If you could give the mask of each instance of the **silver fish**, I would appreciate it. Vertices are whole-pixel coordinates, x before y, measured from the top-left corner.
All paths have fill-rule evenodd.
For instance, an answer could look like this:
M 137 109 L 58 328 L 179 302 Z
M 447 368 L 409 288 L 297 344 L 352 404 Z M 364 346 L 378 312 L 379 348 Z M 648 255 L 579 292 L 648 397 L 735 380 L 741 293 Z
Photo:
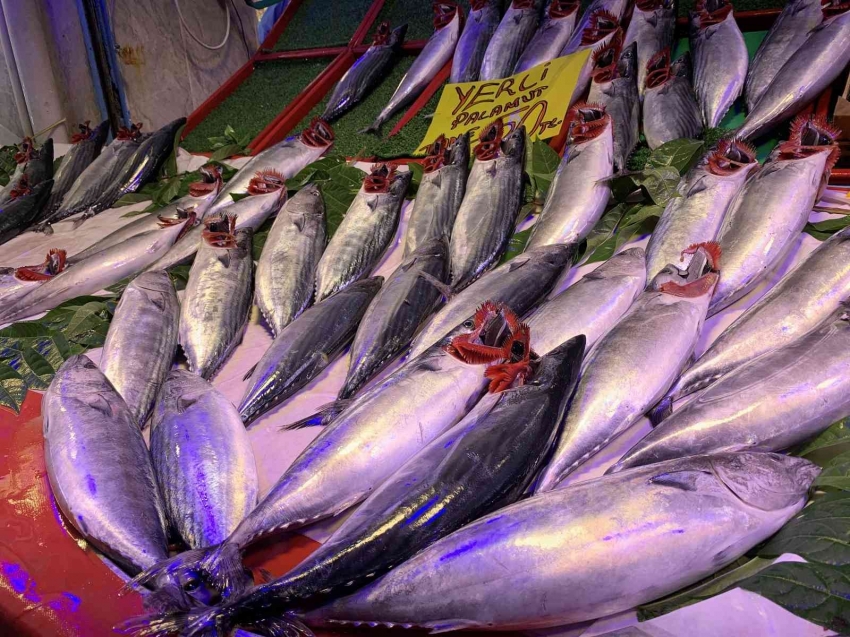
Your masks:
M 590 352 L 595 344 L 619 321 L 645 286 L 646 276 L 644 251 L 640 248 L 631 248 L 617 254 L 583 277 L 560 294 L 547 301 L 524 319 L 531 329 L 533 350 L 539 355 L 544 355 L 573 337 L 583 333 L 586 339 L 586 352 Z
M 378 133 L 382 125 L 395 114 L 415 100 L 439 72 L 452 58 L 460 35 L 462 16 L 459 6 L 453 2 L 434 2 L 433 6 L 435 17 L 435 30 L 404 76 L 387 104 L 379 114 L 371 126 L 363 132 Z
M 64 270 L 66 266 L 66 250 L 50 249 L 47 254 L 44 262 L 37 265 L 18 267 L 6 267 L 0 268 L 0 300 L 4 304 L 10 304 L 42 285 L 43 283 Z
M 471 8 L 455 49 L 449 83 L 471 82 L 478 80 L 482 61 L 488 45 L 500 22 L 500 0 L 470 0 Z
M 502 138 L 502 120 L 498 119 L 482 132 L 479 143 L 474 150 L 475 158 L 467 183 L 465 195 L 458 211 L 451 234 L 450 252 L 451 272 L 451 286 L 456 291 L 465 288 L 488 270 L 495 266 L 507 248 L 522 204 L 526 133 L 524 126 Z
M 256 290 L 256 303 L 275 336 L 310 305 L 313 297 L 316 270 L 326 244 L 326 229 L 325 210 L 320 191 L 314 184 L 308 184 L 288 201 L 275 220 L 269 232 L 257 266 L 255 286 Z
M 526 249 L 561 243 L 577 243 L 587 236 L 602 216 L 610 196 L 610 188 L 607 179 L 613 175 L 613 124 L 610 116 L 603 108 L 590 104 L 580 103 L 572 107 L 570 114 L 572 118 L 569 142 L 552 183 L 549 188 L 544 206 L 532 229 Z
M 584 363 L 581 378 L 569 410 L 557 448 L 549 465 L 543 472 L 536 488 L 537 493 L 550 491 L 580 465 L 604 447 L 619 433 L 627 429 L 662 398 L 685 366 L 695 347 L 703 324 L 711 295 L 719 277 L 716 271 L 716 245 L 698 247 L 684 277 L 673 267 L 657 276 L 649 289 L 636 299 L 632 307 L 596 346 Z M 639 365 L 635 361 L 652 361 L 652 365 Z
M 604 18 L 608 21 L 619 25 L 623 23 L 631 4 L 630 0 L 593 0 L 585 10 L 578 22 L 568 42 L 559 55 L 565 56 L 580 50 L 600 44 L 600 18 Z
M 591 21 L 585 30 L 578 49 L 573 52 L 584 51 L 590 52 L 579 71 L 577 81 L 569 102 L 570 106 L 577 104 L 587 93 L 590 86 L 594 67 L 592 52 L 606 46 L 612 45 L 620 48 L 624 35 L 620 22 L 610 13 L 601 10 L 594 13 L 591 17 Z M 562 52 L 562 56 L 570 54 Z
M 383 277 L 374 277 L 351 284 L 339 292 L 317 303 L 294 320 L 279 333 L 252 371 L 245 394 L 239 406 L 240 415 L 247 425 L 267 411 L 293 395 L 323 371 L 341 352 L 354 336 L 368 306 L 379 290 L 383 281 Z
M 350 350 L 350 362 L 345 382 L 338 396 L 343 399 L 351 397 L 369 380 L 406 348 L 420 327 L 432 313 L 440 299 L 441 293 L 426 276 L 443 282 L 447 279 L 448 267 L 448 246 L 443 238 L 428 240 L 407 257 L 387 280 L 364 314 Z
M 575 0 L 550 0 L 539 27 L 519 58 L 513 71 L 516 74 L 530 69 L 560 56 L 562 50 L 566 45 L 575 28 L 578 17 L 579 2 Z
M 139 427 L 124 401 L 108 380 L 85 355 L 75 355 L 66 360 L 58 370 L 43 399 L 45 458 L 49 480 L 57 503 L 67 519 L 88 541 L 130 573 L 148 568 L 168 556 L 162 503 L 155 479 L 150 457 Z
M 159 389 L 170 369 L 177 349 L 177 334 L 180 310 L 178 298 L 171 279 L 165 271 L 154 271 L 138 275 L 125 289 L 115 310 L 103 347 L 100 366 L 104 374 L 126 402 L 136 422 L 144 428 Z
M 212 377 L 241 339 L 246 328 L 251 306 L 253 269 L 252 250 L 252 229 L 248 228 L 236 231 L 231 217 L 223 222 L 225 238 L 220 241 L 208 235 L 203 238 L 190 271 L 181 306 L 178 342 L 186 355 L 190 370 L 205 378 Z M 208 233 L 217 234 L 218 225 L 214 222 L 208 226 Z
M 834 142 L 837 131 L 821 120 L 801 117 L 795 121 L 788 141 L 780 144 L 772 153 L 762 168 L 749 179 L 731 207 L 717 237 L 723 252 L 723 275 L 715 291 L 708 314 L 715 314 L 733 303 L 753 289 L 769 272 L 783 261 L 799 236 L 840 152 Z
M 52 138 L 48 138 L 40 147 L 36 147 L 35 142 L 32 138 L 25 138 L 19 146 L 20 151 L 13 156 L 17 164 L 15 172 L 17 174 L 17 166 L 23 166 L 16 182 L 10 182 L 9 186 L 0 193 L 0 203 L 5 204 L 11 199 L 11 192 L 20 179 L 26 177 L 28 188 L 33 188 L 46 181 L 53 179 L 54 151 L 54 146 Z
M 499 25 L 490 40 L 481 65 L 479 80 L 482 81 L 502 79 L 512 74 L 521 55 L 537 30 L 540 21 L 543 4 L 543 0 L 512 0 Z
M 748 67 L 749 58 L 743 35 L 735 20 L 731 3 L 727 0 L 698 0 L 695 11 L 690 11 L 690 45 L 694 62 L 694 88 L 706 128 L 717 128 L 729 109 L 742 92 Z
M 842 12 L 825 19 L 779 70 L 748 115 L 738 134 L 748 138 L 756 138 L 792 116 L 822 93 L 839 75 L 850 62 L 850 10 L 844 5 L 837 5 L 834 10 Z
M 676 9 L 673 0 L 639 0 L 635 5 L 625 36 L 623 46 L 625 50 L 631 43 L 636 43 L 637 87 L 642 100 L 644 96 L 648 63 L 660 52 L 673 46 L 676 17 Z
M 417 336 L 411 347 L 410 359 L 414 359 L 439 342 L 460 324 L 469 318 L 482 303 L 489 300 L 508 305 L 519 315 L 525 315 L 542 300 L 554 284 L 564 267 L 570 263 L 575 250 L 575 245 L 553 245 L 524 252 L 486 275 L 450 300 L 430 321 Z
M 691 169 L 679 185 L 677 191 L 678 196 L 671 199 L 666 206 L 651 236 L 646 249 L 647 259 L 647 280 L 650 281 L 669 264 L 678 262 L 683 249 L 695 244 L 716 239 L 727 212 L 750 175 L 759 168 L 754 147 L 739 140 L 722 140 L 715 148 L 704 156 L 697 166 Z
M 699 136 L 703 129 L 702 115 L 691 82 L 691 57 L 688 51 L 674 62 L 670 64 L 670 49 L 663 49 L 647 63 L 646 85 L 643 94 L 642 125 L 648 146 L 653 150 L 666 142 L 682 138 L 694 138 Z
M 9 190 L 9 197 L 0 204 L 0 245 L 17 236 L 27 229 L 38 215 L 42 207 L 49 196 L 53 184 L 53 180 L 46 180 L 31 187 L 25 173 L 15 186 Z
M 464 132 L 450 146 L 442 135 L 431 147 L 424 163 L 425 169 L 408 221 L 404 245 L 404 257 L 408 256 L 422 244 L 432 239 L 446 238 L 450 239 L 454 223 L 465 192 L 469 171 L 469 136 Z
M 169 372 L 157 399 L 151 430 L 151 455 L 156 477 L 163 497 L 166 513 L 172 527 L 190 548 L 197 549 L 215 545 L 223 541 L 256 506 L 259 488 L 253 452 L 247 433 L 236 409 L 230 401 L 207 381 L 188 371 L 176 369 Z
M 703 391 L 692 401 L 671 415 L 639 442 L 609 471 L 614 472 L 633 467 L 691 455 L 737 451 L 777 451 L 789 448 L 815 436 L 835 422 L 850 415 L 850 314 L 843 306 L 819 327 L 791 344 L 759 357 L 729 373 Z
M 773 23 L 769 31 L 761 43 L 748 69 L 745 88 L 745 95 L 748 112 L 752 112 L 758 101 L 783 66 L 808 38 L 813 30 L 819 26 L 825 18 L 820 0 L 790 0 Z
M 804 459 L 763 452 L 692 457 L 641 468 L 584 482 L 528 499 L 499 510 L 443 538 L 362 590 L 303 615 L 307 623 L 362 623 L 423 628 L 436 632 L 470 629 L 486 630 L 535 629 L 577 623 L 622 612 L 693 584 L 729 564 L 772 535 L 805 506 L 808 490 L 821 469 Z
M 381 163 L 373 167 L 372 173 L 364 178 L 363 184 L 321 257 L 316 270 L 316 303 L 360 279 L 369 276 L 393 240 L 399 222 L 401 209 L 412 176 L 410 172 L 397 173 L 394 168 Z

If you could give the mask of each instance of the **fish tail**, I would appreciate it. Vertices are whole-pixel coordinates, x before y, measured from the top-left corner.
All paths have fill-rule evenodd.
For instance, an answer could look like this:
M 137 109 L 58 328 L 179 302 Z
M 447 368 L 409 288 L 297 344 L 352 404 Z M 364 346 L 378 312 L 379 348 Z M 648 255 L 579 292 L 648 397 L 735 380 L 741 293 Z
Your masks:
M 350 405 L 353 399 L 341 399 L 322 406 L 313 414 L 305 418 L 281 427 L 281 431 L 295 430 L 315 426 L 324 426 L 331 423 L 336 417 Z
M 240 594 L 250 586 L 253 582 L 250 572 L 243 564 L 240 548 L 235 544 L 224 541 L 216 547 L 212 547 L 200 563 L 200 569 L 205 579 L 216 589 L 227 597 Z
M 368 127 L 359 131 L 358 130 L 359 134 L 369 134 L 380 135 L 380 130 L 383 123 L 381 119 L 379 118 Z

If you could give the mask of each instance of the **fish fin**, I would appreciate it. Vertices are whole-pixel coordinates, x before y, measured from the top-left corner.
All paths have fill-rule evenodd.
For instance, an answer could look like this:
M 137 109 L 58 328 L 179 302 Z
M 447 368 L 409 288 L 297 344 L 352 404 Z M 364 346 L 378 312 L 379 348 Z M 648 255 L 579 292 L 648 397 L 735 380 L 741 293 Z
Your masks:
M 454 294 L 450 286 L 444 283 L 429 273 L 423 271 L 419 273 L 420 278 L 426 281 L 435 287 L 443 296 L 446 302 L 448 302 L 453 298 Z
M 247 381 L 253 374 L 257 367 L 258 363 L 255 363 L 245 374 L 242 379 L 243 381 Z
M 654 27 L 657 27 L 658 23 L 658 18 L 657 13 L 653 11 L 653 12 L 648 15 L 646 19 L 649 24 Z
M 380 134 L 380 130 L 382 123 L 377 119 L 373 124 L 366 128 L 359 131 L 358 130 L 358 134 L 373 134 L 379 136 Z
M 519 268 L 524 266 L 528 262 L 528 258 L 523 259 L 519 257 L 516 257 L 510 261 L 508 265 L 508 272 L 512 272 Z
M 315 426 L 324 426 L 329 424 L 353 402 L 353 399 L 341 399 L 324 405 L 317 410 L 317 412 L 308 417 L 290 424 L 281 427 L 281 431 L 295 430 Z
M 707 473 L 703 471 L 693 470 L 685 470 L 659 474 L 650 478 L 649 483 L 656 485 L 665 486 L 685 491 L 695 491 L 697 487 L 696 483 L 700 476 Z
M 230 250 L 222 250 L 217 256 L 218 261 L 226 268 L 229 269 L 231 263 Z
M 429 630 L 429 634 L 437 634 L 467 629 L 482 629 L 482 623 L 474 621 L 457 619 L 458 620 L 445 620 L 433 622 L 429 622 L 419 625 L 423 628 Z
M 94 394 L 83 394 L 79 399 L 89 407 L 101 413 L 105 416 L 110 417 L 114 415 L 112 407 L 107 399 L 102 394 L 96 393 Z
M 228 597 L 240 594 L 252 585 L 253 580 L 248 569 L 243 565 L 241 551 L 237 545 L 225 541 L 207 551 L 201 562 L 199 569 L 202 574 L 201 577 L 217 590 Z
M 685 195 L 686 197 L 690 197 L 707 190 L 708 187 L 705 182 L 706 178 L 701 176 L 689 189 Z
M 438 188 L 441 187 L 442 173 L 438 170 L 431 179 L 430 183 Z
M 299 233 L 302 232 L 305 224 L 304 215 L 293 216 L 292 220 L 293 224 L 297 229 Z
M 673 401 L 672 397 L 668 395 L 663 398 L 660 402 L 647 413 L 647 416 L 653 427 L 657 427 L 661 422 L 672 414 L 672 407 Z
M 201 397 L 197 395 L 193 396 L 182 395 L 178 400 L 177 403 L 179 414 L 182 414 L 189 410 L 199 399 Z

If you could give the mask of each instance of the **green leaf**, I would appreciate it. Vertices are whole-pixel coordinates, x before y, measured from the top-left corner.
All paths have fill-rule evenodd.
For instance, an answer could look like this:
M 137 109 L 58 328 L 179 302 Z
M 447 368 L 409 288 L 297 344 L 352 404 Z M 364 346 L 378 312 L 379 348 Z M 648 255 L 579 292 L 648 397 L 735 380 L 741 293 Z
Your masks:
M 270 230 L 273 224 L 275 219 L 271 218 L 266 220 L 262 226 L 254 233 L 252 244 L 252 257 L 254 261 L 258 261 L 262 252 Z
M 850 215 L 826 220 L 820 222 L 812 223 L 807 223 L 804 228 L 804 231 L 820 241 L 824 241 L 834 234 L 850 225 Z
M 669 167 L 653 168 L 644 170 L 641 177 L 635 181 L 640 186 L 646 191 L 653 203 L 660 206 L 664 206 L 671 199 L 677 195 L 677 190 L 680 180 L 680 176 L 676 168 Z
M 53 175 L 57 172 L 61 165 L 64 156 L 60 157 L 56 157 L 54 160 L 53 165 Z
M 181 188 L 182 178 L 179 176 L 175 176 L 162 183 L 161 187 L 154 199 L 154 202 L 162 206 L 165 206 L 177 197 Z
M 330 179 L 321 186 L 326 212 L 328 241 L 332 237 L 345 215 L 361 186 L 364 176 L 364 172 L 355 167 L 343 164 L 335 167 L 329 171 Z
M 424 175 L 424 169 L 421 164 L 414 162 L 409 162 L 408 167 L 412 175 L 411 182 L 408 191 L 407 198 L 415 198 Z
M 8 407 L 17 413 L 20 413 L 20 407 L 26 395 L 27 389 L 27 384 L 20 375 L 9 365 L 4 363 L 0 363 L 0 406 Z
M 533 228 L 528 228 L 522 231 L 516 232 L 509 241 L 508 247 L 505 253 L 500 260 L 499 265 L 506 263 L 524 251 L 529 239 L 531 232 Z
M 175 133 L 173 143 L 172 152 L 166 160 L 163 167 L 164 174 L 169 177 L 174 177 L 178 175 L 177 156 L 180 142 L 186 125 L 184 123 Z
M 234 128 L 229 124 L 225 126 L 224 133 L 224 137 L 231 140 L 236 140 L 236 132 Z
M 113 207 L 121 207 L 151 200 L 151 196 L 142 192 L 137 192 L 133 193 L 129 193 L 122 196 L 118 201 L 113 204 Z
M 533 188 L 535 198 L 545 198 L 561 160 L 560 156 L 549 145 L 546 141 L 538 140 L 527 146 L 526 170 Z
M 329 179 L 329 171 L 338 166 L 346 164 L 345 158 L 338 155 L 326 156 L 310 164 L 304 168 L 297 174 L 286 182 L 287 189 L 290 191 L 298 190 L 308 183 L 313 182 L 320 183 Z M 317 173 L 323 173 L 323 177 L 317 179 Z
M 831 487 L 846 491 L 850 491 L 850 451 L 835 457 L 824 465 L 824 469 L 814 482 L 815 485 L 825 487 Z
M 184 290 L 187 282 L 188 282 L 189 272 L 191 268 L 191 265 L 178 265 L 168 269 L 168 273 L 177 291 Z
M 159 208 L 155 204 L 151 204 L 145 208 L 140 210 L 131 211 L 121 215 L 121 218 L 130 218 L 146 214 Z
M 230 195 L 233 201 L 237 202 L 249 196 L 250 196 L 248 192 L 244 193 L 231 192 Z
M 661 145 L 652 152 L 646 163 L 646 168 L 657 168 L 672 167 L 681 175 L 687 171 L 700 155 L 704 148 L 704 142 L 697 140 L 683 138 L 670 141 Z
M 224 145 L 219 148 L 211 155 L 210 160 L 213 161 L 219 161 L 245 152 L 243 146 L 237 143 L 232 144 Z
M 850 450 L 850 423 L 847 418 L 835 423 L 818 436 L 795 451 L 794 455 L 802 456 L 822 466 L 831 459 L 844 452 Z

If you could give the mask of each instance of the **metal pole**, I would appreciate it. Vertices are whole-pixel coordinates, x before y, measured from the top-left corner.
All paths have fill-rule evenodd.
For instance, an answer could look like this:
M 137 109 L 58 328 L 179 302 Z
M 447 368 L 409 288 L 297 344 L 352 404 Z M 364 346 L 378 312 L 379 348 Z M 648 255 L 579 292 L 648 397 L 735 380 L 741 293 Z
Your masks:
M 102 3 L 97 0 L 81 0 L 83 12 L 90 37 L 100 85 L 104 99 L 108 118 L 113 131 L 117 131 L 121 126 L 129 125 L 129 119 L 126 108 L 112 35 Z

